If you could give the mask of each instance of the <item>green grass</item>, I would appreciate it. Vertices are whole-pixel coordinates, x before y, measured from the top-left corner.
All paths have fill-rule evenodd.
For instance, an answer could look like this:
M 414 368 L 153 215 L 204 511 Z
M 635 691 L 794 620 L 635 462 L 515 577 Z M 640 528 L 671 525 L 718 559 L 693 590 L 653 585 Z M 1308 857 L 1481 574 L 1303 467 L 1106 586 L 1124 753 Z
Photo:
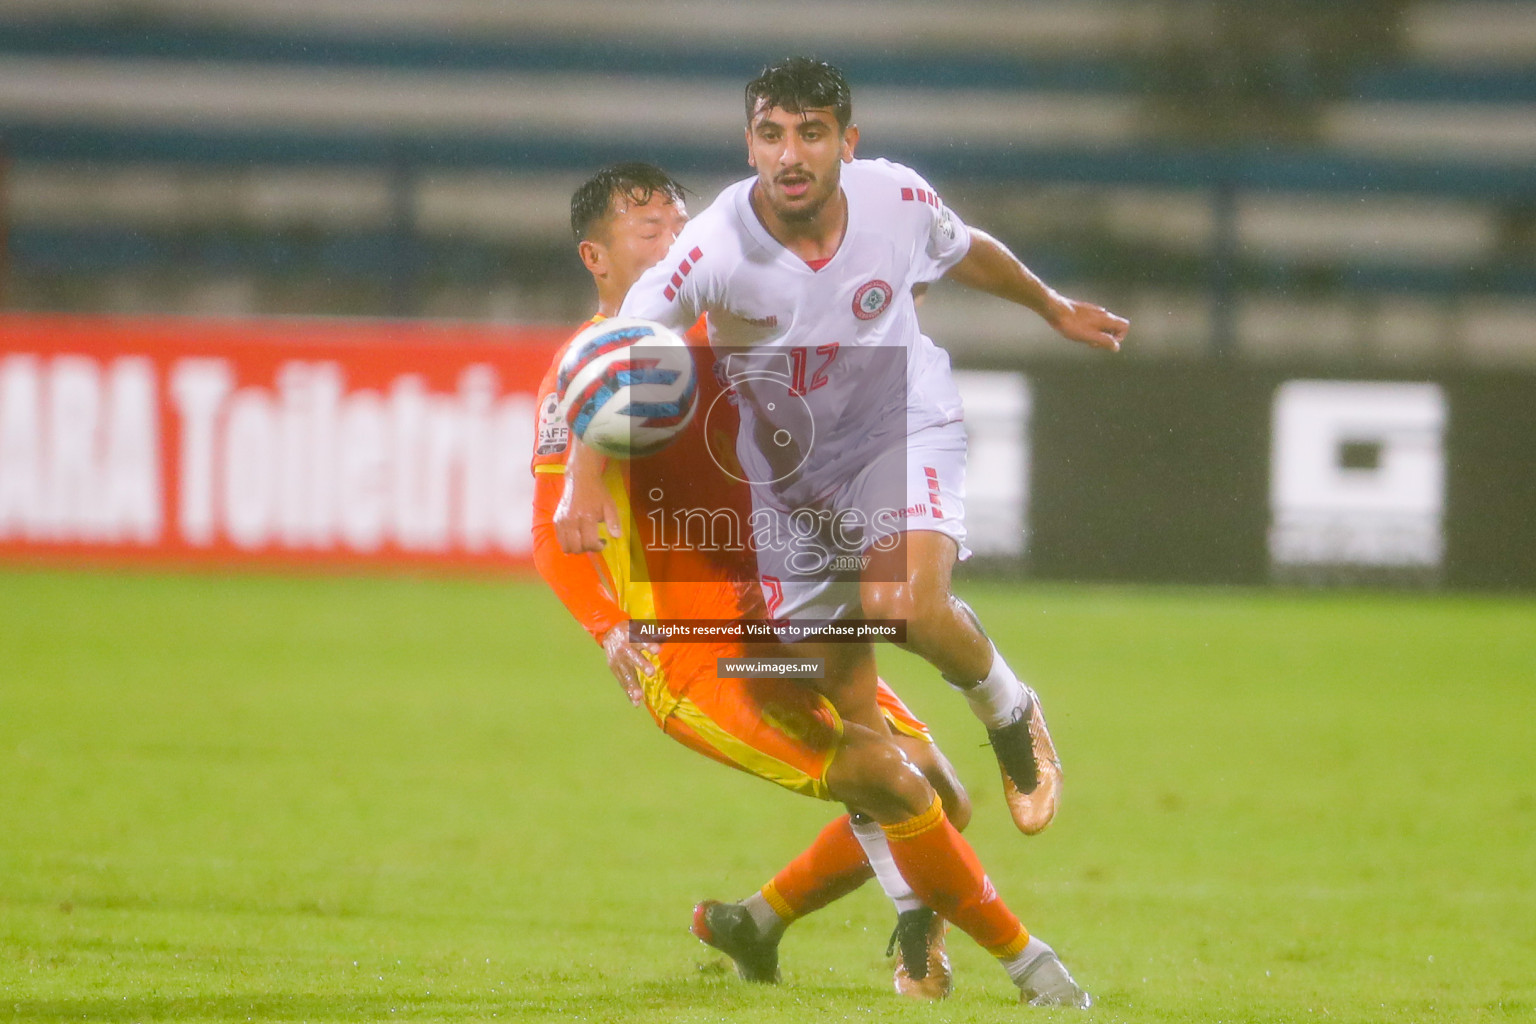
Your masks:
M 684 931 L 695 899 L 746 895 L 806 843 L 833 809 L 722 769 L 669 742 L 623 700 L 590 643 L 538 585 L 524 581 L 240 577 L 0 571 L 0 1019 L 35 1021 L 257 1020 L 984 1021 L 1062 1016 L 1017 1008 L 1004 974 L 956 932 L 957 996 L 941 1006 L 904 1005 L 891 994 L 883 950 L 892 916 L 872 886 L 795 926 L 784 943 L 785 985 L 749 989 Z M 1011 830 L 978 725 L 923 664 L 893 651 L 881 655 L 886 673 L 929 721 L 970 785 L 979 812 L 969 834 L 1004 895 L 1098 997 L 1097 1021 L 1528 1021 L 1536 1006 L 1536 601 L 1515 598 L 969 586 L 962 587 L 1004 648 L 1043 692 L 1069 776 L 1062 815 L 1046 834 L 1029 840 Z

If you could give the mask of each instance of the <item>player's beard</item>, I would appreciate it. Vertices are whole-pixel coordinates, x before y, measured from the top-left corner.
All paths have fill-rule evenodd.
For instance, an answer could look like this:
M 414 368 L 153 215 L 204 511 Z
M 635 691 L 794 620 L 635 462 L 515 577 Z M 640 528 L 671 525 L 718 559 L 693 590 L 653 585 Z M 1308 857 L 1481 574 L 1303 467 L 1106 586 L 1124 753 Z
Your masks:
M 797 205 L 785 195 L 786 205 L 778 205 L 775 211 L 781 220 L 790 223 L 807 223 L 815 220 L 837 189 L 836 180 L 823 193 Z M 811 178 L 809 182 L 813 187 L 818 184 L 819 179 Z

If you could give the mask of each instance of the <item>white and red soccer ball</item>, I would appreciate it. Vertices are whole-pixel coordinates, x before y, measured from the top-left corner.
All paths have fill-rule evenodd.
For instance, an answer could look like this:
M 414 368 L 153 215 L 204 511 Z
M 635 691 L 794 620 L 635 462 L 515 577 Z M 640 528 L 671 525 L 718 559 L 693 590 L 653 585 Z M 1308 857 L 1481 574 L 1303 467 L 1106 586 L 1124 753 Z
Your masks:
M 609 457 L 628 459 L 652 455 L 667 446 L 690 423 L 697 406 L 698 383 L 693 357 L 686 343 L 677 333 L 660 324 L 633 316 L 601 320 L 587 327 L 572 340 L 560 362 L 557 377 L 562 409 L 574 436 L 593 449 Z

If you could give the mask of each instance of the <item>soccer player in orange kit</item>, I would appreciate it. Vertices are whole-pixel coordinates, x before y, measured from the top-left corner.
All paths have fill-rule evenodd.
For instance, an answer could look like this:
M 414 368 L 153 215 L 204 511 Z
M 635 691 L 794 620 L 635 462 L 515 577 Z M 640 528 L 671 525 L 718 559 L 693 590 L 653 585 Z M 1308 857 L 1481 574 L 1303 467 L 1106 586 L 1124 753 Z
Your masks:
M 764 617 L 753 553 L 677 548 L 652 537 L 663 494 L 687 493 L 690 503 L 750 516 L 750 498 L 716 467 L 734 456 L 734 421 L 700 418 L 646 466 L 646 488 L 630 488 L 627 463 L 609 462 L 600 477 L 612 511 L 606 543 L 596 555 L 563 555 L 555 538 L 553 522 L 572 440 L 560 414 L 554 365 L 544 380 L 535 456 L 534 561 L 558 596 L 604 648 L 611 669 L 634 704 L 644 704 L 665 733 L 699 753 L 806 795 L 841 800 L 875 817 L 840 817 L 759 892 L 734 905 L 707 901 L 695 908 L 694 934 L 731 955 L 745 978 L 776 980 L 778 941 L 788 923 L 850 891 L 875 872 L 901 912 L 895 937 L 903 950 L 895 984 L 902 993 L 930 999 L 948 993 L 950 971 L 942 950 L 943 922 L 922 904 L 932 902 L 997 955 L 1028 1000 L 1084 1006 L 1086 999 L 1045 944 L 1031 938 L 998 897 L 955 828 L 970 817 L 965 793 L 924 727 L 882 682 L 878 695 L 885 733 L 843 720 L 825 697 L 794 679 L 720 679 L 716 659 L 747 653 L 740 641 L 638 644 L 629 637 L 629 619 L 706 619 L 731 621 Z M 634 279 L 663 255 L 686 219 L 677 183 L 649 165 L 629 164 L 603 171 L 576 191 L 572 219 L 581 257 L 599 289 L 599 320 L 613 313 Z M 707 349 L 697 337 L 701 407 L 708 407 L 720 391 Z
M 813 58 L 792 57 L 764 69 L 744 90 L 747 161 L 755 173 L 731 185 L 684 228 L 667 257 L 635 281 L 618 311 L 682 331 L 706 313 L 711 347 L 737 357 L 741 426 L 737 456 L 752 483 L 753 513 L 769 543 L 757 543 L 759 574 L 769 609 L 777 619 L 822 624 L 865 618 L 905 622 L 903 646 L 924 658 L 959 692 L 985 727 L 999 765 L 1010 814 L 1019 830 L 1031 835 L 1048 825 L 1059 801 L 1061 774 L 1036 693 L 1017 676 L 952 585 L 953 566 L 969 556 L 965 515 L 966 441 L 963 406 L 947 353 L 923 333 L 914 300 L 917 289 L 946 277 L 1030 309 L 1071 342 L 1117 351 L 1130 325 L 1096 304 L 1071 299 L 1049 287 L 996 238 L 961 221 L 917 171 L 890 160 L 856 158 L 860 135 L 848 80 L 838 68 Z M 873 653 L 844 645 L 817 684 L 847 718 L 875 720 Z M 596 550 L 594 485 L 581 458 L 574 459 L 556 529 L 564 551 Z M 795 629 L 780 638 L 806 652 Z M 776 364 L 789 370 L 780 376 L 762 371 Z

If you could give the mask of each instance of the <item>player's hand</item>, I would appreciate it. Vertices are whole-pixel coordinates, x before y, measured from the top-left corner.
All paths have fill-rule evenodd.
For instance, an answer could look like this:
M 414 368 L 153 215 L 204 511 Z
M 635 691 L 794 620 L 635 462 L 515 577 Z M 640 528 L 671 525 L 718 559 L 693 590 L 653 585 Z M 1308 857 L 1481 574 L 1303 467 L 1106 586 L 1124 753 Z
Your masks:
M 609 537 L 620 537 L 619 517 L 616 504 L 602 483 L 603 457 L 573 439 L 566 467 L 564 488 L 553 518 L 557 541 L 566 554 L 600 551 L 606 544 L 601 528 L 605 526 Z
M 638 707 L 643 703 L 642 678 L 654 673 L 658 668 L 650 657 L 659 654 L 660 646 L 653 643 L 635 643 L 629 640 L 628 623 L 622 623 L 613 627 L 603 636 L 602 643 L 610 670 L 619 682 L 631 704 Z
M 1097 305 L 1059 296 L 1059 302 L 1053 302 L 1048 319 L 1054 329 L 1068 339 L 1097 348 L 1118 351 L 1128 331 L 1129 321 Z

